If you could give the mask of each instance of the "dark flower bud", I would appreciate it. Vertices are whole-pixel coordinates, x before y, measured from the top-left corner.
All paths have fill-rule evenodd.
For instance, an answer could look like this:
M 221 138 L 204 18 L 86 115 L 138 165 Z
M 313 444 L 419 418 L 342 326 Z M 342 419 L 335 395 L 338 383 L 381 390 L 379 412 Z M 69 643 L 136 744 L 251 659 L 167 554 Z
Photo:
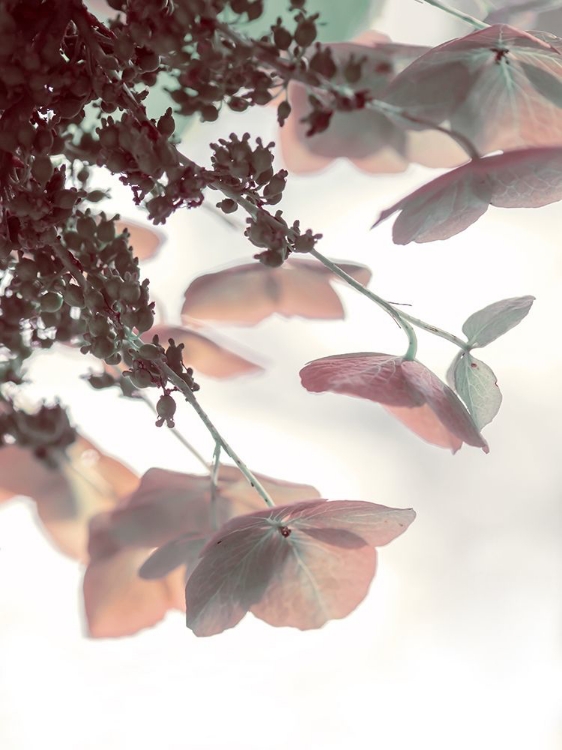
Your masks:
M 317 30 L 314 21 L 310 19 L 304 18 L 299 22 L 294 35 L 295 42 L 301 47 L 308 47 L 313 43 L 317 35 Z
M 59 293 L 53 292 L 48 292 L 40 298 L 41 310 L 45 312 L 57 312 L 62 307 L 63 301 L 63 297 Z
M 156 423 L 157 426 L 162 426 L 165 420 L 168 427 L 174 427 L 173 417 L 176 410 L 176 404 L 172 396 L 168 395 L 161 396 L 156 405 L 156 408 L 159 418 Z

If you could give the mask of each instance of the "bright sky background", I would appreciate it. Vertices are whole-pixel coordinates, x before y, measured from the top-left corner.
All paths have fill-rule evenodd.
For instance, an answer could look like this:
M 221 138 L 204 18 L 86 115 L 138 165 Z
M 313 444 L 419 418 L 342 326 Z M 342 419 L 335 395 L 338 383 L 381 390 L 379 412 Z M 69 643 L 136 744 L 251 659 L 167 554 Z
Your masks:
M 334 323 L 271 319 L 252 329 L 224 328 L 218 332 L 267 364 L 267 374 L 223 383 L 201 378 L 200 400 L 243 459 L 258 472 L 313 484 L 329 499 L 362 499 L 417 510 L 418 518 L 405 535 L 379 552 L 379 570 L 366 601 L 348 618 L 309 632 L 272 628 L 249 615 L 238 627 L 211 639 L 197 639 L 185 628 L 182 614 L 171 614 L 157 627 L 128 639 L 93 641 L 82 636 L 80 592 L 82 568 L 55 551 L 35 524 L 32 504 L 22 498 L 0 507 L 0 747 L 6 750 L 223 750 L 293 750 L 354 748 L 458 750 L 556 750 L 562 741 L 560 648 L 562 557 L 560 551 L 562 475 L 562 353 L 559 330 L 562 261 L 560 251 L 560 204 L 533 211 L 490 210 L 476 225 L 450 242 L 402 248 L 391 244 L 389 223 L 368 231 L 378 212 L 434 174 L 418 167 L 399 177 L 372 177 L 341 162 L 320 176 L 290 179 L 283 207 L 287 215 L 325 234 L 320 248 L 327 256 L 369 264 L 373 272 L 372 289 L 389 300 L 411 304 L 411 313 L 458 334 L 465 317 L 486 304 L 508 297 L 532 294 L 538 299 L 526 321 L 480 354 L 496 373 L 505 401 L 496 420 L 485 431 L 491 454 L 465 446 L 456 456 L 422 442 L 374 404 L 341 396 L 308 394 L 299 386 L 298 369 L 310 359 L 336 353 L 367 350 L 402 353 L 404 337 L 387 316 L 351 290 L 340 288 L 348 319 Z M 60 394 L 87 437 L 142 472 L 153 466 L 191 472 L 197 465 L 167 431 L 154 429 L 147 409 L 92 390 L 76 378 L 88 368 L 81 354 L 48 354 L 32 369 L 44 395 Z M 245 240 L 204 210 L 175 216 L 166 228 L 168 242 L 159 259 L 144 268 L 171 323 L 178 322 L 183 292 L 193 277 L 253 254 Z M 398 0 L 378 26 L 399 41 L 437 43 L 444 40 L 444 16 L 429 6 Z M 203 159 L 209 138 L 244 130 L 274 136 L 273 110 L 242 118 L 234 116 L 192 132 L 186 149 Z M 455 352 L 448 343 L 420 334 L 419 359 L 442 377 Z M 193 414 L 181 409 L 177 426 L 210 457 L 213 445 Z M 128 193 L 117 188 L 113 203 L 132 218 Z

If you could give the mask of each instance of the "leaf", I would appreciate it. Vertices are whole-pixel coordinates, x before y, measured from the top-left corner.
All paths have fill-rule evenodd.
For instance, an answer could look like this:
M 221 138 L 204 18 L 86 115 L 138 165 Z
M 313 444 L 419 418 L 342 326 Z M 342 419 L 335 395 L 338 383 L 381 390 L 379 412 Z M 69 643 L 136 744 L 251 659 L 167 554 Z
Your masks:
M 533 146 L 549 146 L 562 143 L 562 120 L 559 107 L 559 82 L 562 75 L 562 58 L 556 46 L 528 33 L 506 25 L 498 24 L 441 45 L 422 55 L 392 81 L 383 97 L 384 102 L 406 108 L 409 114 L 430 119 L 437 124 L 448 123 L 451 129 L 463 135 L 482 153 Z M 441 92 L 436 106 L 436 91 Z
M 291 259 L 279 268 L 273 268 L 257 263 L 240 265 L 196 278 L 186 290 L 182 314 L 185 321 L 193 319 L 233 324 L 254 325 L 275 313 L 287 317 L 298 316 L 307 318 L 340 319 L 345 316 L 342 304 L 330 284 L 336 277 L 320 263 L 314 260 Z M 358 264 L 338 263 L 341 268 L 363 284 L 367 284 L 371 276 L 369 269 Z
M 515 327 L 526 317 L 535 299 L 532 295 L 515 298 L 511 298 L 494 303 L 472 314 L 464 323 L 462 329 L 468 340 L 469 345 L 473 348 L 485 346 Z
M 383 404 L 391 413 L 422 438 L 436 445 L 450 448 L 454 453 L 465 443 L 482 448 L 487 453 L 488 447 L 465 408 L 454 392 L 421 363 L 385 354 L 371 353 L 354 353 L 327 357 L 308 363 L 300 372 L 302 384 L 310 392 L 323 392 L 328 391 L 367 399 Z
M 162 346 L 166 346 L 169 338 L 173 338 L 176 344 L 184 344 L 183 358 L 186 365 L 193 367 L 197 374 L 201 374 L 219 379 L 225 379 L 263 371 L 262 366 L 241 356 L 230 349 L 218 344 L 208 337 L 184 327 L 164 325 L 157 325 L 152 328 L 144 338 L 151 343 L 153 335 L 158 335 Z
M 115 221 L 116 231 L 119 234 L 126 230 L 128 231 L 130 236 L 129 243 L 133 251 L 134 256 L 141 261 L 149 260 L 155 257 L 164 241 L 164 237 L 162 233 L 149 226 L 142 225 L 129 219 Z
M 467 407 L 477 427 L 481 429 L 493 420 L 499 410 L 502 400 L 502 396 L 498 386 L 496 377 L 490 367 L 483 362 L 473 357 L 470 353 L 466 352 L 457 360 L 454 372 L 455 389 Z
M 17 495 L 28 496 L 36 502 L 38 515 L 47 533 L 56 545 L 65 554 L 84 561 L 87 557 L 88 521 L 96 514 L 114 507 L 138 485 L 138 477 L 119 461 L 103 454 L 90 441 L 80 437 L 67 450 L 66 454 L 59 453 L 57 468 L 52 469 L 35 457 L 31 451 L 15 446 L 0 447 L 0 497 L 7 498 Z
M 373 228 L 395 213 L 401 211 L 393 226 L 393 239 L 396 244 L 407 244 L 412 241 L 420 243 L 447 239 L 464 230 L 485 213 L 489 205 L 508 208 L 539 207 L 562 199 L 562 148 L 533 148 L 513 151 L 472 161 L 428 183 L 381 213 Z
M 400 510 L 361 501 L 334 501 L 316 500 L 278 507 L 234 519 L 222 528 L 208 543 L 202 552 L 201 561 L 188 581 L 186 589 L 187 626 L 198 636 L 211 636 L 236 625 L 248 611 L 272 625 L 296 627 L 300 629 L 319 628 L 330 619 L 345 617 L 364 599 L 375 571 L 376 557 L 373 547 L 383 545 L 403 533 L 416 516 L 412 510 Z
M 84 581 L 84 598 L 89 632 L 92 637 L 115 637 L 130 634 L 158 622 L 169 608 L 185 609 L 185 582 L 199 561 L 199 553 L 218 526 L 241 514 L 263 509 L 263 501 L 235 467 L 220 466 L 215 504 L 211 507 L 211 485 L 209 476 L 192 475 L 152 468 L 143 477 L 137 490 L 121 505 L 112 511 L 98 514 L 90 523 L 89 562 Z M 274 500 L 282 505 L 320 496 L 316 489 L 307 485 L 291 483 L 256 475 Z

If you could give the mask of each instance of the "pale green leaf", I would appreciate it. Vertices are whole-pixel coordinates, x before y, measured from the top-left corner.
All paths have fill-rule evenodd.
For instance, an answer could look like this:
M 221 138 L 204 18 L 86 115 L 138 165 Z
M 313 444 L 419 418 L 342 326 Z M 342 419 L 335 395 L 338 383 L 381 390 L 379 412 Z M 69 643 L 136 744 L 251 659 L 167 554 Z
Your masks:
M 478 311 L 469 317 L 465 322 L 462 329 L 467 338 L 471 348 L 481 347 L 485 346 L 519 324 L 527 315 L 533 303 L 535 298 L 531 296 L 526 296 L 515 298 L 511 298 L 494 303 Z
M 502 400 L 502 395 L 497 384 L 496 376 L 488 365 L 474 357 L 466 351 L 457 361 L 454 370 L 454 377 L 455 389 L 465 404 L 476 426 L 480 430 L 494 419 L 500 407 Z

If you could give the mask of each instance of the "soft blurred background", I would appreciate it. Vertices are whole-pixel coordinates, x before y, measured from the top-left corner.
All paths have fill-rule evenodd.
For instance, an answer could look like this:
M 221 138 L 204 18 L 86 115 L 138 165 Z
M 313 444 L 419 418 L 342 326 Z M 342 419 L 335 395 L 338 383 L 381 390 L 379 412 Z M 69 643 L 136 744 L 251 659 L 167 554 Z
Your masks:
M 398 507 L 415 507 L 419 517 L 404 536 L 380 552 L 379 569 L 368 597 L 350 617 L 310 632 L 272 628 L 248 615 L 238 627 L 214 638 L 198 639 L 185 628 L 183 615 L 171 612 L 160 625 L 124 639 L 91 640 L 83 635 L 81 588 L 83 567 L 60 554 L 42 534 L 31 501 L 19 498 L 0 506 L 0 747 L 10 750 L 223 749 L 258 750 L 375 747 L 385 750 L 426 747 L 436 750 L 556 750 L 562 741 L 560 631 L 561 620 L 562 354 L 559 338 L 561 272 L 559 204 L 536 210 L 490 210 L 477 224 L 451 241 L 401 247 L 391 244 L 391 223 L 368 231 L 378 212 L 436 174 L 417 166 L 398 176 L 369 176 L 340 161 L 319 175 L 291 177 L 283 204 L 285 214 L 324 234 L 319 249 L 329 257 L 366 264 L 373 270 L 372 289 L 388 300 L 411 305 L 410 313 L 458 334 L 467 315 L 496 300 L 531 294 L 537 299 L 526 321 L 478 355 L 494 369 L 505 400 L 497 417 L 485 431 L 490 455 L 466 446 L 456 455 L 422 442 L 374 403 L 328 394 L 315 396 L 301 389 L 297 372 L 311 358 L 352 351 L 403 352 L 404 339 L 390 318 L 352 290 L 338 286 L 347 313 L 345 321 L 329 322 L 273 317 L 252 328 L 217 327 L 214 336 L 266 367 L 265 373 L 224 381 L 201 377 L 200 401 L 252 469 L 287 480 L 311 483 L 330 499 L 362 499 Z M 95 393 L 79 377 L 92 365 L 80 353 L 51 351 L 34 362 L 29 397 L 59 397 L 69 406 L 77 427 L 101 448 L 141 473 L 153 466 L 195 472 L 198 465 L 166 429 L 156 430 L 149 410 L 107 392 Z M 164 228 L 166 242 L 159 256 L 143 267 L 168 323 L 178 324 L 183 292 L 194 277 L 238 261 L 249 261 L 253 251 L 241 234 L 208 210 L 177 214 Z M 389 0 L 372 25 L 397 41 L 432 45 L 469 31 L 438 10 L 411 0 Z M 208 159 L 208 142 L 232 131 L 276 138 L 274 108 L 245 115 L 227 114 L 211 125 L 192 124 L 185 135 L 185 151 L 194 159 Z M 421 333 L 419 359 L 442 377 L 455 352 L 446 342 Z M 210 460 L 213 444 L 193 413 L 180 406 L 177 426 Z M 368 3 L 319 1 L 315 4 L 341 20 L 343 38 L 353 36 L 352 7 L 365 11 Z M 110 207 L 139 222 L 127 191 L 116 183 Z M 328 40 L 339 38 L 331 26 Z

